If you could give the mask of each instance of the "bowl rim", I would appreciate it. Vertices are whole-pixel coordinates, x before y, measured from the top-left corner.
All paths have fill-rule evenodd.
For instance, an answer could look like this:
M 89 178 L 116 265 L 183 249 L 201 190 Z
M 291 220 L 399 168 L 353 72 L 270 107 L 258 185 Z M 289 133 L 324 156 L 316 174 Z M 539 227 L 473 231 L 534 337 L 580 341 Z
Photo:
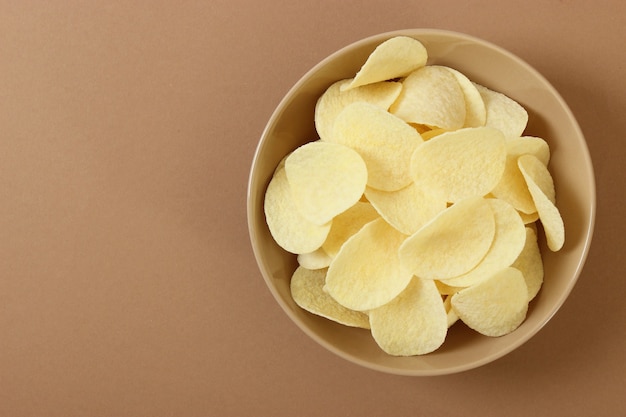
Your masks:
M 523 59 L 510 51 L 490 41 L 463 32 L 434 28 L 407 28 L 373 34 L 347 44 L 329 54 L 305 72 L 287 91 L 280 100 L 264 127 L 254 152 L 248 178 L 246 196 L 248 229 L 249 237 L 255 259 L 265 282 L 273 297 L 290 320 L 308 336 L 329 351 L 350 362 L 383 373 L 407 376 L 432 376 L 452 374 L 471 370 L 492 362 L 508 354 L 521 346 L 538 333 L 553 317 L 566 301 L 581 275 L 588 256 L 594 232 L 597 206 L 595 172 L 586 139 L 574 114 L 559 92 L 541 73 Z M 341 55 L 351 50 L 396 36 L 418 37 L 422 35 L 438 35 L 448 37 L 456 41 L 465 40 L 487 47 L 515 62 L 536 78 L 558 103 L 571 123 L 571 126 L 582 140 L 580 144 L 583 159 L 591 174 L 588 185 L 590 192 L 588 227 L 583 231 L 584 239 L 581 252 L 572 277 L 555 302 L 551 303 L 550 313 L 545 315 L 533 330 L 518 338 L 508 345 L 477 360 L 446 368 L 416 369 L 395 368 L 367 361 L 344 351 L 327 342 L 291 313 L 290 308 L 273 285 L 270 272 L 262 262 L 260 250 L 256 244 L 256 233 L 254 229 L 255 211 L 252 194 L 254 178 L 259 158 L 272 127 L 290 102 L 293 95 L 321 69 Z

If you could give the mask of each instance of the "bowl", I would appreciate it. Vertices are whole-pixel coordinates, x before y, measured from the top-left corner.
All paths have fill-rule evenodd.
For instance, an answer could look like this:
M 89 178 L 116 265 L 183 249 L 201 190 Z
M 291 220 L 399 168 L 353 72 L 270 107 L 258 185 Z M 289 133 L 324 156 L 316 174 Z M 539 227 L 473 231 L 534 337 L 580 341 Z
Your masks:
M 287 92 L 267 123 L 254 154 L 248 183 L 247 210 L 250 241 L 261 273 L 274 298 L 290 319 L 313 340 L 340 357 L 367 368 L 391 374 L 418 376 L 440 375 L 466 371 L 489 363 L 516 349 L 543 328 L 565 302 L 581 273 L 591 242 L 595 216 L 595 183 L 593 169 L 585 139 L 575 118 L 562 97 L 541 74 L 515 55 L 491 43 L 466 34 L 434 29 L 409 29 L 378 34 L 355 42 L 330 55 L 312 68 Z M 398 35 L 414 37 L 426 46 L 429 56 L 428 64 L 442 64 L 458 69 L 475 82 L 510 96 L 524 106 L 530 115 L 525 134 L 541 137 L 549 143 L 551 151 L 550 168 L 557 192 L 557 203 L 566 227 L 566 241 L 561 251 L 554 253 L 548 250 L 540 236 L 545 275 L 543 287 L 535 299 L 531 302 L 526 320 L 512 333 L 499 337 L 482 336 L 461 323 L 452 326 L 443 345 L 436 351 L 425 355 L 406 357 L 389 356 L 379 348 L 368 330 L 347 327 L 308 313 L 297 306 L 291 298 L 289 286 L 291 276 L 297 265 L 296 256 L 286 252 L 275 243 L 266 225 L 263 208 L 265 190 L 279 161 L 288 153 L 304 143 L 317 139 L 314 123 L 314 107 L 319 96 L 335 81 L 353 77 L 375 47 L 385 40 Z

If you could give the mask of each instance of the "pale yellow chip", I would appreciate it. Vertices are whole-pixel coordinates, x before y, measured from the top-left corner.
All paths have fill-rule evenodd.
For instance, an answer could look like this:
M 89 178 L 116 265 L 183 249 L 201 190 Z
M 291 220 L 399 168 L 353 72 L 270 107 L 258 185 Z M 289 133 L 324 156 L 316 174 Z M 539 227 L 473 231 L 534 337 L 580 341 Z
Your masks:
M 528 121 L 528 114 L 524 107 L 509 97 L 499 92 L 494 91 L 480 84 L 474 83 L 474 84 L 481 95 L 486 108 L 486 120 L 485 125 L 496 128 L 502 131 L 506 138 L 516 138 L 521 136 L 526 128 Z
M 403 86 L 398 82 L 380 82 L 355 88 L 345 91 L 341 91 L 341 87 L 351 82 L 351 79 L 337 81 L 329 87 L 318 100 L 316 104 L 314 118 L 315 122 L 315 126 L 319 136 L 322 140 L 331 141 L 335 119 L 338 115 L 346 106 L 355 102 L 362 101 L 379 106 L 386 111 L 397 98 Z
M 350 207 L 361 198 L 365 188 L 368 174 L 365 163 L 358 153 L 346 146 L 334 143 L 318 141 L 308 143 L 301 146 L 290 154 L 285 161 L 285 170 L 294 203 L 304 218 L 313 223 L 321 225 L 329 222 L 334 217 Z
M 449 131 L 445 129 L 441 128 L 436 128 L 428 130 L 420 134 L 423 140 L 426 141 L 432 138 L 440 135 Z
M 284 168 L 277 170 L 270 182 L 266 191 L 264 203 L 264 211 L 269 230 L 277 244 L 287 251 L 295 254 L 313 252 L 322 245 L 328 235 L 331 226 L 330 222 L 322 225 L 312 223 L 301 215 L 292 198 L 290 188 Z
M 323 248 L 319 248 L 313 252 L 298 254 L 297 259 L 299 265 L 307 269 L 314 270 L 327 268 L 330 264 L 332 258 L 325 252 Z M 331 232 L 332 230 L 332 224 L 331 226 Z
M 345 242 L 353 235 L 359 231 L 362 227 L 380 216 L 376 209 L 368 202 L 359 201 L 347 210 L 334 218 L 327 238 L 321 247 L 324 251 L 331 259 L 335 257 Z
M 455 293 L 463 289 L 463 287 L 456 287 L 450 286 L 438 280 L 435 280 L 435 283 L 440 294 L 443 296 L 453 295 Z
M 365 195 L 372 205 L 385 220 L 399 231 L 410 236 L 439 213 L 447 208 L 446 201 L 433 194 L 427 193 L 412 181 L 408 186 L 396 191 L 382 191 L 366 186 Z
M 369 329 L 370 328 L 368 315 L 362 312 L 359 312 L 348 309 L 336 302 L 323 288 L 325 284 L 326 269 L 310 270 L 300 266 L 296 270 L 292 276 L 290 284 L 290 289 L 292 297 L 298 306 L 307 311 L 314 314 L 331 320 L 347 326 Z
M 349 89 L 360 86 L 407 76 L 412 72 L 426 64 L 428 57 L 427 51 L 423 44 L 417 40 L 409 37 L 402 36 L 398 36 L 387 40 L 378 45 L 375 49 L 369 56 L 350 84 L 346 84 L 342 89 Z
M 403 291 L 411 279 L 412 273 L 404 268 L 398 257 L 398 249 L 406 237 L 380 218 L 367 224 L 346 242 L 331 263 L 326 278 L 326 288 L 330 295 L 341 304 L 350 309 L 360 311 L 371 310 L 387 303 Z
M 469 327 L 486 336 L 498 337 L 509 333 L 516 329 L 525 320 L 528 308 L 528 293 L 523 275 L 520 271 L 509 266 L 477 284 L 467 288 L 452 296 L 451 303 L 452 307 L 461 320 Z
M 444 279 L 458 276 L 471 270 L 481 261 L 488 251 L 494 239 L 495 233 L 495 222 L 494 215 L 487 200 L 480 197 L 473 197 L 458 202 L 445 210 L 407 239 L 401 246 L 399 251 L 400 259 L 407 269 L 420 278 L 435 279 Z
M 526 236 L 526 228 L 520 216 L 513 206 L 501 200 L 495 199 L 486 199 L 493 212 L 495 221 L 495 233 L 493 241 L 486 255 L 475 268 L 463 275 L 443 281 L 444 283 L 454 287 L 466 287 L 477 283 L 487 278 L 502 269 L 511 265 L 518 257 L 524 247 Z
M 480 127 L 485 125 L 486 121 L 486 108 L 482 96 L 474 84 L 461 72 L 455 69 L 449 67 L 445 67 L 455 76 L 464 95 L 466 108 L 466 115 L 463 127 Z
M 512 266 L 522 272 L 527 286 L 528 294 L 528 302 L 536 297 L 543 283 L 544 275 L 544 268 L 541 253 L 538 244 L 536 232 L 531 228 L 526 228 L 526 240 L 524 248 Z
M 410 356 L 427 354 L 439 348 L 445 340 L 448 327 L 448 317 L 441 297 L 433 281 L 414 278 L 400 295 L 388 303 L 369 312 L 369 316 L 372 336 L 384 352 L 396 356 Z
M 564 244 L 565 237 L 565 233 L 563 220 L 559 211 L 555 204 L 555 199 L 554 186 L 548 169 L 534 155 L 524 155 L 517 159 L 519 167 L 526 181 L 527 185 L 536 207 L 538 215 L 544 230 L 548 247 L 552 251 L 557 251 L 561 249 Z
M 417 146 L 424 142 L 416 130 L 393 115 L 377 106 L 363 102 L 357 102 L 346 107 L 336 119 L 332 141 L 350 147 L 360 154 L 366 164 L 368 173 L 367 185 L 374 188 L 387 191 L 397 190 L 406 186 L 411 182 L 409 168 L 411 155 Z
M 458 321 L 459 321 L 459 317 L 458 316 L 452 307 L 451 302 L 452 297 L 451 296 L 446 296 L 443 301 L 447 316 L 447 322 L 448 328 L 449 328 Z
M 518 210 L 527 214 L 531 214 L 537 211 L 523 176 L 518 166 L 517 160 L 520 156 L 528 154 L 536 156 L 545 166 L 549 163 L 550 153 L 548 145 L 543 139 L 534 137 L 523 137 L 506 140 L 507 155 L 505 167 L 501 180 L 492 191 L 493 195 L 510 203 Z
M 521 211 L 518 211 L 518 213 L 522 219 L 525 225 L 529 225 L 535 222 L 539 219 L 538 213 L 536 211 L 532 213 L 528 214 Z
M 506 152 L 505 139 L 501 132 L 495 129 L 486 127 L 466 128 L 451 132 L 444 133 L 429 140 L 416 148 L 411 158 L 410 169 L 413 180 L 429 193 L 438 194 L 448 202 L 455 202 L 462 199 L 474 196 L 483 196 L 490 192 L 500 180 L 505 168 L 506 158 Z
M 444 67 L 428 65 L 421 68 L 410 74 L 402 83 L 402 90 L 395 103 L 390 106 L 389 111 L 407 122 L 421 124 L 452 130 L 462 128 L 465 122 L 466 114 L 465 96 L 455 76 Z

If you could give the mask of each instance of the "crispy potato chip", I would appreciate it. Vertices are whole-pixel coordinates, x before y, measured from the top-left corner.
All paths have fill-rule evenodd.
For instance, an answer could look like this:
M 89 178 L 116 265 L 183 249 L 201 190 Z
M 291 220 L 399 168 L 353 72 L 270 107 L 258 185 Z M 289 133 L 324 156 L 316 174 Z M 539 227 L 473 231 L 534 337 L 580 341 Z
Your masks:
M 355 102 L 362 101 L 377 105 L 386 111 L 397 98 L 402 88 L 401 82 L 380 82 L 355 88 L 345 91 L 341 91 L 341 87 L 351 82 L 351 79 L 336 82 L 330 86 L 318 100 L 316 104 L 314 117 L 316 129 L 320 138 L 327 141 L 332 141 L 330 137 L 332 135 L 335 120 L 338 115 L 346 106 Z
M 338 303 L 327 293 L 323 290 L 327 269 L 309 270 L 303 267 L 298 267 L 292 276 L 290 284 L 291 295 L 296 304 L 305 310 L 316 315 L 321 316 L 347 326 L 369 329 L 370 328 L 368 315 L 362 312 L 359 312 L 348 309 Z
M 378 190 L 366 186 L 365 195 L 372 205 L 385 220 L 399 231 L 407 235 L 411 235 L 442 211 L 447 207 L 445 200 L 437 198 L 437 196 L 425 192 L 412 181 L 407 187 L 391 192 Z
M 475 83 L 474 84 L 481 95 L 486 108 L 486 120 L 485 125 L 496 128 L 503 132 L 506 138 L 516 138 L 521 136 L 526 128 L 528 120 L 528 112 L 518 103 L 504 94 L 497 92 L 479 84 Z
M 446 311 L 447 317 L 447 321 L 448 329 L 460 319 L 452 307 L 451 302 L 452 297 L 450 296 L 446 296 L 443 302 L 444 303 L 444 307 Z
M 476 87 L 464 74 L 457 70 L 449 67 L 443 67 L 451 71 L 454 76 L 455 76 L 464 95 L 466 108 L 466 115 L 463 127 L 480 127 L 485 125 L 486 121 L 486 108 L 482 96 Z
M 439 292 L 442 296 L 446 296 L 451 295 L 463 289 L 463 287 L 456 287 L 450 286 L 446 284 L 439 280 L 435 280 L 435 283 Z
M 444 133 L 429 140 L 416 148 L 411 158 L 410 169 L 413 180 L 430 193 L 439 194 L 448 202 L 455 202 L 462 199 L 474 196 L 483 196 L 490 192 L 500 180 L 505 168 L 506 156 L 505 139 L 501 132 L 495 129 L 486 127 L 466 128 L 451 132 Z
M 534 202 L 537 209 L 537 212 L 545 233 L 548 247 L 552 251 L 557 251 L 561 249 L 564 244 L 565 237 L 565 233 L 563 220 L 559 211 L 555 204 L 555 197 L 553 181 L 547 169 L 535 156 L 529 155 L 522 155 L 518 160 L 518 165 L 525 179 Z
M 398 36 L 387 40 L 378 45 L 368 58 L 365 63 L 357 73 L 352 82 L 342 87 L 345 90 L 364 85 L 392 79 L 404 77 L 426 64 L 428 56 L 427 50 L 422 43 L 415 39 L 403 36 Z
M 398 257 L 398 249 L 406 237 L 380 218 L 367 224 L 344 244 L 340 251 L 330 264 L 326 279 L 326 288 L 330 295 L 341 304 L 350 309 L 360 311 L 371 310 L 389 302 L 405 289 L 412 277 L 412 273 L 404 268 Z
M 509 266 L 477 284 L 467 288 L 452 296 L 451 303 L 452 307 L 461 320 L 469 327 L 486 336 L 498 337 L 509 333 L 516 329 L 525 319 L 528 308 L 528 293 L 523 275 L 520 271 Z
M 276 172 L 270 182 L 266 191 L 264 203 L 264 210 L 269 230 L 277 244 L 287 251 L 295 254 L 312 252 L 319 248 L 326 239 L 330 230 L 331 224 L 318 225 L 311 222 L 302 216 L 293 201 L 284 167 Z
M 369 316 L 372 336 L 384 352 L 396 356 L 404 356 L 421 355 L 429 353 L 440 347 L 446 338 L 448 326 L 448 319 L 442 299 L 433 281 L 413 278 L 405 290 L 397 297 L 390 302 L 369 312 Z
M 424 142 L 416 130 L 398 118 L 377 106 L 363 102 L 357 102 L 346 107 L 336 119 L 332 141 L 350 147 L 359 153 L 365 162 L 368 173 L 367 185 L 380 190 L 391 191 L 405 187 L 411 182 L 409 167 L 411 155 L 417 146 Z
M 522 174 L 518 166 L 517 160 L 520 156 L 528 154 L 536 156 L 544 165 L 547 165 L 550 157 L 550 153 L 548 145 L 543 139 L 532 137 L 522 137 L 506 140 L 507 155 L 505 168 L 500 181 L 492 191 L 493 195 L 510 203 L 518 210 L 527 214 L 531 214 L 536 212 L 536 208 Z
M 294 203 L 304 218 L 313 223 L 321 225 L 330 222 L 333 217 L 349 208 L 361 198 L 365 188 L 368 174 L 365 163 L 358 153 L 346 146 L 327 142 L 318 141 L 308 143 L 299 147 L 285 160 L 285 170 Z
M 323 248 L 319 248 L 313 252 L 298 254 L 297 259 L 299 265 L 307 269 L 312 270 L 323 269 L 329 266 L 331 261 L 331 257 L 325 252 Z M 331 229 L 332 231 L 332 224 Z
M 434 137 L 442 134 L 446 132 L 448 132 L 448 130 L 441 128 L 435 128 L 429 130 L 422 133 L 421 134 L 422 140 L 426 141 Z
M 399 251 L 400 259 L 407 269 L 420 278 L 441 279 L 456 277 L 469 271 L 481 261 L 488 251 L 494 239 L 495 231 L 495 223 L 494 214 L 487 200 L 480 197 L 472 197 L 458 202 L 440 213 L 432 220 L 407 239 L 400 247 Z
M 439 127 L 449 130 L 455 130 L 463 127 L 466 116 L 465 96 L 455 76 L 444 67 L 436 66 L 425 66 L 410 74 L 402 83 L 402 90 L 395 103 L 390 106 L 389 111 L 407 122 Z
M 536 297 L 543 283 L 544 275 L 544 271 L 541 253 L 538 244 L 536 232 L 531 228 L 526 228 L 526 239 L 524 248 L 512 266 L 522 272 L 527 286 L 529 302 Z
M 486 199 L 493 212 L 495 221 L 495 233 L 493 241 L 486 255 L 475 268 L 463 275 L 451 279 L 443 280 L 444 283 L 454 287 L 466 287 L 477 283 L 492 275 L 496 272 L 511 265 L 517 258 L 524 247 L 526 236 L 526 229 L 521 218 L 513 206 L 501 200 L 495 199 Z
M 343 245 L 350 237 L 356 233 L 366 224 L 381 216 L 369 202 L 363 202 L 359 201 L 346 211 L 336 216 L 333 220 L 330 231 L 326 240 L 322 246 L 323 250 L 329 255 L 331 259 L 335 257 Z

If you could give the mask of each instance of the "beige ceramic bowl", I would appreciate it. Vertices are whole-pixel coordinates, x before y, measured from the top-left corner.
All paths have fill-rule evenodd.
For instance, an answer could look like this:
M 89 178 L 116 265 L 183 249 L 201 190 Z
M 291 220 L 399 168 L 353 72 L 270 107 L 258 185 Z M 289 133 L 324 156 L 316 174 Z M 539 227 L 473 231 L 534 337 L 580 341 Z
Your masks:
M 592 165 L 583 134 L 567 105 L 554 88 L 536 71 L 514 55 L 490 43 L 459 33 L 428 29 L 416 29 L 385 33 L 361 40 L 338 51 L 315 66 L 298 81 L 279 104 L 262 134 L 251 168 L 248 193 L 248 218 L 250 238 L 259 267 L 268 287 L 283 310 L 297 326 L 314 340 L 332 352 L 354 363 L 383 372 L 405 375 L 433 375 L 454 373 L 481 366 L 497 359 L 523 344 L 539 331 L 564 303 L 578 278 L 587 255 L 593 230 L 595 211 L 595 185 Z M 543 245 L 545 276 L 543 288 L 531 304 L 526 321 L 514 333 L 498 338 L 483 337 L 459 322 L 452 327 L 443 346 L 431 354 L 413 357 L 395 357 L 385 354 L 377 345 L 368 330 L 348 328 L 301 310 L 291 299 L 289 285 L 291 275 L 297 265 L 295 256 L 285 252 L 274 243 L 265 222 L 263 208 L 264 194 L 275 167 L 286 154 L 302 144 L 317 138 L 314 126 L 314 107 L 317 99 L 328 86 L 336 80 L 353 77 L 373 49 L 383 41 L 397 35 L 413 36 L 425 45 L 429 54 L 429 63 L 447 65 L 462 71 L 472 80 L 513 97 L 529 111 L 529 121 L 526 134 L 542 137 L 550 144 L 552 155 L 550 166 L 557 192 L 557 204 L 563 216 L 566 229 L 566 243 L 560 252 L 552 253 Z

